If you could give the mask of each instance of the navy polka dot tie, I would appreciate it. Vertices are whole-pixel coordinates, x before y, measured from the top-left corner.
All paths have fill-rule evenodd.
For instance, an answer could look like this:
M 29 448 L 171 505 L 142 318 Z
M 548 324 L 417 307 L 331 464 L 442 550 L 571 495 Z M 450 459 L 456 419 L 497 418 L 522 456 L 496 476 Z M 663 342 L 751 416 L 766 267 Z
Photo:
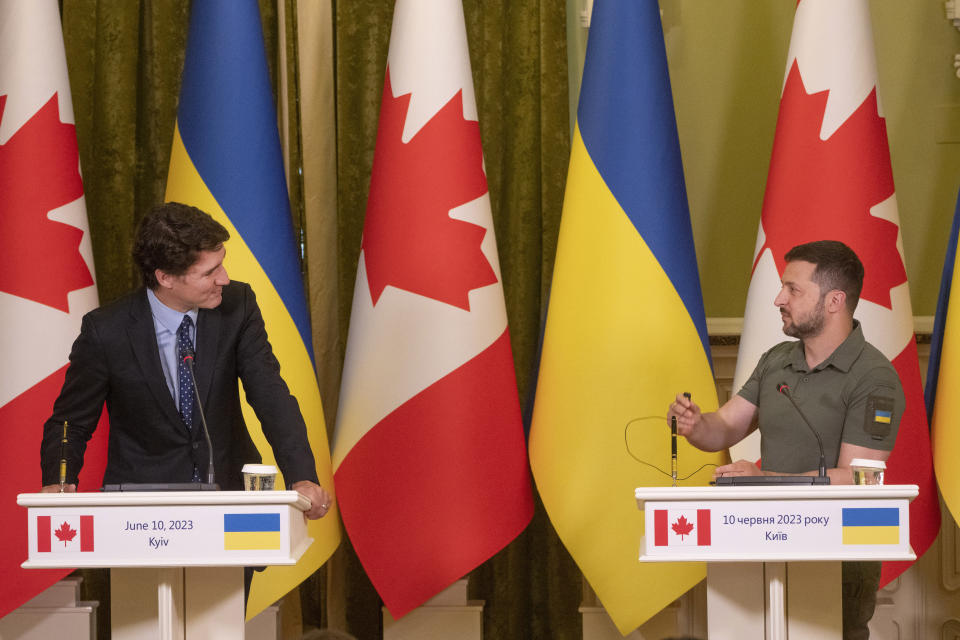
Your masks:
M 192 432 L 194 400 L 193 384 L 187 364 L 184 359 L 185 354 L 193 354 L 193 346 L 189 332 L 193 322 L 189 316 L 185 315 L 177 331 L 178 356 L 178 383 L 179 393 L 178 404 L 181 417 L 188 429 Z M 196 482 L 200 481 L 199 469 L 195 464 L 191 481 Z
M 184 359 L 185 355 L 194 351 L 189 332 L 193 322 L 190 317 L 185 315 L 177 331 L 178 355 L 178 378 L 179 396 L 178 401 L 180 414 L 185 425 L 191 430 L 193 426 L 193 415 L 194 397 L 192 383 L 188 366 Z

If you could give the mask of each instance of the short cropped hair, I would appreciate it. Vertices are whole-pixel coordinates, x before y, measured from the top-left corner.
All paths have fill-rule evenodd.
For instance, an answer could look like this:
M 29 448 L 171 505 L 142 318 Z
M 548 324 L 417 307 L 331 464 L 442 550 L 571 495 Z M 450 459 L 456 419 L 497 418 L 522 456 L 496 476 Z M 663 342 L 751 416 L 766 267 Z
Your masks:
M 842 242 L 831 240 L 821 240 L 798 245 L 789 250 L 784 257 L 786 262 L 805 261 L 816 265 L 812 278 L 820 288 L 821 296 L 832 290 L 840 290 L 846 294 L 846 305 L 851 314 L 855 311 L 863 287 L 864 273 L 863 264 L 854 251 Z
M 132 256 L 141 273 L 143 283 L 147 288 L 155 289 L 159 286 L 155 273 L 157 268 L 171 275 L 184 275 L 195 262 L 200 251 L 216 251 L 229 237 L 229 232 L 208 214 L 195 207 L 175 202 L 168 202 L 154 207 L 141 219 L 136 232 Z

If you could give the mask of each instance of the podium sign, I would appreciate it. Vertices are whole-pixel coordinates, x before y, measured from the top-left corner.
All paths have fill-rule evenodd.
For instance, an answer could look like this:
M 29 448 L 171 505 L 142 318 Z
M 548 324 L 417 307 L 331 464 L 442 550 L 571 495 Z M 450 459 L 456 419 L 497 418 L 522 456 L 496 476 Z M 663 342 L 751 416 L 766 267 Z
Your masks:
M 860 486 L 842 485 L 775 485 L 771 486 L 637 487 L 635 497 L 646 522 L 639 555 L 640 562 L 707 561 L 708 636 L 713 640 L 764 638 L 768 640 L 822 640 L 840 637 L 840 560 L 915 560 L 909 541 L 909 501 L 918 495 L 917 485 Z
M 885 486 L 830 486 L 701 487 L 662 488 L 662 497 L 652 488 L 637 489 L 638 500 L 642 501 L 645 517 L 645 536 L 640 555 L 643 561 L 763 561 L 916 559 L 909 543 L 909 501 L 917 492 L 910 487 Z
M 311 544 L 303 511 L 310 509 L 310 501 L 295 491 L 222 491 L 186 492 L 52 493 L 19 494 L 17 502 L 28 509 L 28 559 L 21 565 L 26 568 L 63 567 L 111 567 L 111 623 L 113 640 L 175 639 L 192 640 L 233 640 L 244 636 L 244 566 L 293 565 Z
M 22 565 L 26 568 L 57 567 L 194 566 L 293 565 L 310 544 L 300 508 L 291 508 L 304 498 L 294 491 L 278 492 L 223 491 L 219 492 L 155 492 L 48 494 L 21 494 L 17 503 L 28 508 L 28 560 Z

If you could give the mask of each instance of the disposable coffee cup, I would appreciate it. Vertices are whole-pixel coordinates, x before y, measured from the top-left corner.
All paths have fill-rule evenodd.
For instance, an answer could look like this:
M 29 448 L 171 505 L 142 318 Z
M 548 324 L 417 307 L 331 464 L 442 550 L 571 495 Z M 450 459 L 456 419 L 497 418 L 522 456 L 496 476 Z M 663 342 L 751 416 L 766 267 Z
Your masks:
M 277 468 L 273 465 L 253 464 L 245 464 L 242 469 L 244 481 L 244 489 L 248 491 L 269 491 L 274 489 L 277 472 Z
M 882 485 L 886 466 L 884 461 L 857 458 L 851 461 L 851 467 L 853 474 L 853 482 L 857 485 Z

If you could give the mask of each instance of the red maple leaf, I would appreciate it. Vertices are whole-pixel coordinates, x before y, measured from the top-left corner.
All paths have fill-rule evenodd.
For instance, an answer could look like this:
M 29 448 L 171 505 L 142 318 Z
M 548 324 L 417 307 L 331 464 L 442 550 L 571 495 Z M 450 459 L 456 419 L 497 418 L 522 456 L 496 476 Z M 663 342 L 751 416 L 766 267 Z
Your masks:
M 451 209 L 476 199 L 487 192 L 478 122 L 463 119 L 462 90 L 452 98 L 405 144 L 401 139 L 410 101 L 410 93 L 393 98 L 389 67 L 386 74 L 362 245 L 372 302 L 376 304 L 385 287 L 389 285 L 469 310 L 469 290 L 498 282 L 496 276 L 480 247 L 486 231 L 485 227 L 449 217 Z
M 670 525 L 674 532 L 680 536 L 682 541 L 685 535 L 689 535 L 694 529 L 694 525 L 686 520 L 685 516 L 681 515 L 676 522 Z
M 762 216 L 766 247 L 771 248 L 779 274 L 783 273 L 785 252 L 795 245 L 815 240 L 830 239 L 843 241 L 855 251 L 866 267 L 862 298 L 891 309 L 890 289 L 906 281 L 906 271 L 896 246 L 898 227 L 894 223 L 870 215 L 870 208 L 892 196 L 894 189 L 885 120 L 878 115 L 876 87 L 853 114 L 826 141 L 819 138 L 829 91 L 808 94 L 795 61 L 789 72 L 782 96 Z
M 0 282 L 0 290 L 68 312 L 68 292 L 93 285 L 92 275 L 78 250 L 84 232 L 75 227 L 48 219 L 49 211 L 74 201 L 83 194 L 74 124 L 61 123 L 56 92 L 0 149 Z M 7 96 L 0 95 L 0 123 L 3 119 Z
M 64 543 L 65 548 L 67 544 L 75 538 L 77 531 L 71 527 L 65 520 L 54 532 L 55 536 Z

